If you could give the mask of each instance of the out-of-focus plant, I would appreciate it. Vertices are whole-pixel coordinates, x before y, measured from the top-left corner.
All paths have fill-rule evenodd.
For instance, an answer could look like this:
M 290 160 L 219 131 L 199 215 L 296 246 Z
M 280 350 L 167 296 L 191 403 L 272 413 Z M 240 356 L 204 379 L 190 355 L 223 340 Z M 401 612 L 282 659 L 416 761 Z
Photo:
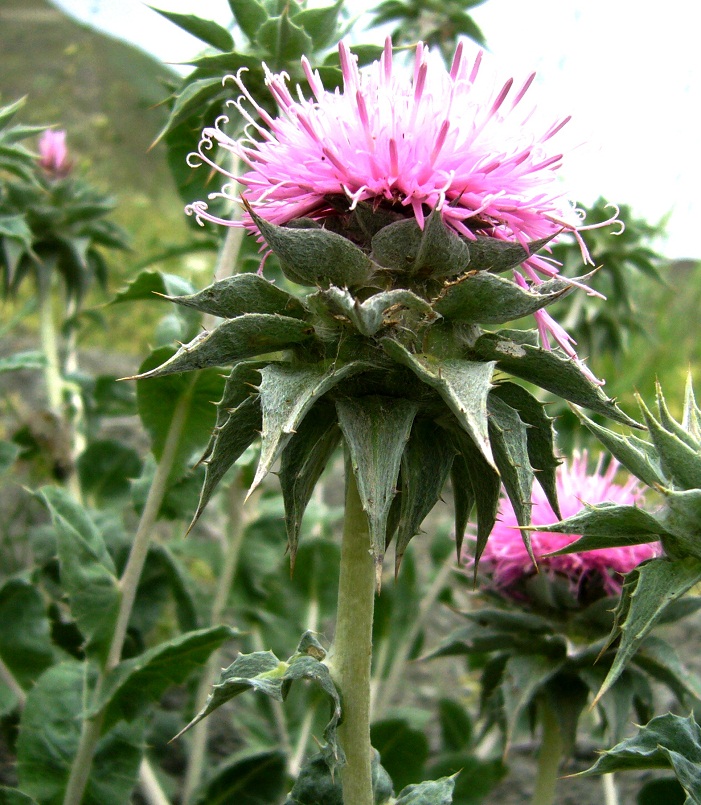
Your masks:
M 599 269 L 592 284 L 606 299 L 605 305 L 591 297 L 577 295 L 561 306 L 560 320 L 577 342 L 579 351 L 586 355 L 612 355 L 618 363 L 625 357 L 631 334 L 645 332 L 644 317 L 638 307 L 639 297 L 636 291 L 642 281 L 663 282 L 661 271 L 666 261 L 652 246 L 654 240 L 663 234 L 663 224 L 653 225 L 633 215 L 629 205 L 622 205 L 619 210 L 620 232 L 612 238 L 595 229 L 582 233 L 594 263 Z M 575 243 L 564 240 L 553 246 L 552 257 L 562 264 L 561 272 L 567 276 L 574 277 L 578 274 L 579 246 Z M 600 198 L 589 208 L 583 208 L 587 222 L 605 221 L 610 217 L 610 208 L 604 199 Z
M 445 59 L 449 60 L 461 36 L 468 37 L 480 45 L 485 46 L 485 40 L 482 32 L 469 11 L 482 4 L 485 0 L 385 0 L 371 11 L 373 27 L 392 23 L 396 26 L 392 33 L 392 38 L 396 45 L 405 44 L 421 41 L 431 46 L 438 47 Z
M 701 579 L 701 413 L 695 401 L 690 375 L 687 382 L 682 422 L 675 420 L 669 412 L 662 390 L 658 385 L 654 412 L 638 397 L 641 412 L 649 433 L 649 441 L 633 436 L 623 436 L 595 423 L 579 412 L 581 421 L 624 467 L 657 493 L 661 502 L 658 508 L 650 512 L 636 506 L 611 504 L 588 506 L 578 514 L 542 529 L 549 532 L 580 534 L 581 538 L 558 552 L 565 553 L 623 547 L 645 543 L 662 542 L 663 555 L 646 561 L 626 575 L 607 646 L 616 644 L 615 657 L 601 686 L 597 699 L 613 686 L 642 645 L 655 624 L 670 618 L 670 613 L 688 608 L 693 611 L 699 604 L 699 598 L 682 599 Z
M 495 725 L 502 729 L 507 750 L 525 722 L 540 728 L 542 734 L 532 803 L 542 805 L 553 802 L 560 763 L 574 750 L 581 715 L 611 669 L 616 653 L 607 640 L 613 621 L 612 613 L 623 586 L 623 575 L 659 554 L 659 545 L 622 546 L 579 553 L 555 553 L 577 538 L 570 533 L 554 534 L 542 529 L 559 519 L 543 492 L 534 488 L 531 543 L 537 566 L 525 548 L 512 505 L 506 498 L 501 501 L 499 517 L 475 571 L 479 580 L 478 607 L 464 614 L 469 624 L 453 634 L 432 656 L 468 655 L 473 667 L 481 669 L 481 706 L 485 732 Z M 603 698 L 597 698 L 597 708 L 605 736 L 620 741 L 628 726 L 632 708 L 639 720 L 647 720 L 654 714 L 651 681 L 664 683 L 684 705 L 701 699 L 701 686 L 681 664 L 673 648 L 658 636 L 650 636 L 638 645 L 625 674 L 619 678 Z M 637 506 L 641 500 L 634 477 L 619 485 L 614 480 L 619 468 L 615 461 L 602 473 L 600 463 L 593 472 L 587 466 L 586 454 L 560 466 L 557 476 L 558 499 L 564 513 L 573 517 L 584 507 Z M 689 610 L 678 607 L 667 614 L 672 618 Z M 471 565 L 475 564 L 470 552 L 465 553 Z
M 0 168 L 0 270 L 2 274 L 2 292 L 6 298 L 17 295 L 25 283 L 33 282 L 39 311 L 42 353 L 48 408 L 47 415 L 55 424 L 56 437 L 52 441 L 69 445 L 54 463 L 56 476 L 72 479 L 76 455 L 81 451 L 76 439 L 75 419 L 83 404 L 75 388 L 69 388 L 66 377 L 77 370 L 76 333 L 83 299 L 94 279 L 104 286 L 107 278 L 107 265 L 102 251 L 109 249 L 127 249 L 127 234 L 108 218 L 115 205 L 113 200 L 75 175 L 63 131 L 45 130 L 38 141 L 38 157 L 17 146 L 17 140 L 37 131 L 32 128 L 8 125 L 21 104 L 17 103 L 0 111 L 2 138 L 7 141 Z M 60 313 L 56 310 L 54 290 L 61 285 L 63 299 Z

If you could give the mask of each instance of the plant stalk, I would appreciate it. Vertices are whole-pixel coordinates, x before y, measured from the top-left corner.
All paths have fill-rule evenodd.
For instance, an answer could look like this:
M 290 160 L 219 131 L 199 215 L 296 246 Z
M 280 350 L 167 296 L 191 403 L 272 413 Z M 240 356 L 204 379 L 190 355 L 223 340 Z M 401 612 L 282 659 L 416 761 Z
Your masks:
M 39 267 L 37 279 L 39 302 L 40 332 L 42 351 L 46 359 L 46 365 L 44 371 L 44 377 L 49 408 L 57 417 L 62 417 L 63 380 L 61 376 L 57 334 L 53 316 L 51 289 L 51 275 L 45 268 Z
M 555 801 L 555 794 L 559 768 L 563 753 L 564 746 L 560 729 L 556 714 L 551 706 L 542 696 L 538 703 L 538 713 L 542 731 L 541 742 L 538 757 L 537 771 L 534 791 L 531 801 L 532 805 L 552 805 Z
M 613 773 L 602 775 L 601 779 L 605 805 L 619 805 L 619 800 L 618 793 L 615 781 L 615 777 Z
M 189 403 L 189 393 L 185 393 L 176 404 L 161 458 L 153 479 L 125 569 L 119 583 L 121 594 L 120 606 L 110 647 L 104 669 L 99 673 L 92 696 L 92 702 L 98 702 L 106 674 L 120 663 L 123 645 L 139 582 L 150 544 L 154 525 L 167 488 L 167 481 L 171 471 L 186 419 Z M 88 718 L 84 718 L 78 748 L 72 766 L 62 805 L 80 805 L 88 780 L 95 748 L 100 738 L 105 711 L 103 710 Z
M 224 549 L 224 564 L 218 582 L 212 607 L 210 621 L 211 625 L 217 625 L 221 620 L 225 610 L 229 594 L 238 565 L 238 559 L 245 529 L 245 522 L 243 512 L 243 505 L 245 491 L 240 474 L 235 477 L 227 492 L 227 531 Z M 189 805 L 201 780 L 204 767 L 209 723 L 208 719 L 204 719 L 193 727 L 187 769 L 183 786 L 182 805 Z M 199 712 L 205 705 L 215 679 L 219 665 L 219 652 L 215 652 L 210 658 L 203 672 L 196 692 L 194 708 L 195 713 Z
M 147 758 L 143 757 L 139 772 L 139 787 L 142 795 L 149 805 L 171 805 L 170 801 L 163 790 L 153 769 Z
M 346 757 L 346 763 L 341 770 L 344 805 L 373 805 L 372 779 L 371 774 L 370 711 L 372 640 L 375 587 L 375 566 L 372 555 L 368 520 L 360 499 L 354 474 L 348 460 L 346 466 L 346 495 L 344 525 L 341 552 L 336 632 L 330 664 L 333 676 L 341 692 L 343 712 L 343 719 L 339 727 L 339 738 Z

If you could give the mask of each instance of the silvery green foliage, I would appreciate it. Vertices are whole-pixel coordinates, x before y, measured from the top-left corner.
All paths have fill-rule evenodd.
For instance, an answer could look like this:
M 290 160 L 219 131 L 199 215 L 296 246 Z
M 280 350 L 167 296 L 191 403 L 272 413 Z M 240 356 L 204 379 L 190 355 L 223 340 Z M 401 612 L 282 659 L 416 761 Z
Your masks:
M 249 212 L 288 279 L 311 290 L 297 298 L 257 276 L 244 274 L 227 278 L 196 294 L 168 297 L 171 301 L 222 318 L 217 328 L 200 334 L 161 366 L 141 375 L 141 379 L 234 364 L 218 409 L 217 426 L 203 458 L 207 475 L 195 519 L 200 516 L 222 476 L 260 434 L 262 454 L 252 487 L 256 487 L 279 460 L 291 560 L 294 564 L 303 514 L 314 486 L 339 442 L 345 442 L 369 522 L 378 579 L 386 549 L 394 539 L 396 570 L 408 545 L 451 477 L 455 502 L 458 553 L 471 511 L 477 509 L 478 558 L 495 521 L 502 482 L 523 526 L 530 522 L 530 490 L 537 477 L 557 511 L 553 425 L 540 402 L 522 386 L 505 379 L 506 372 L 627 425 L 636 425 L 561 352 L 538 348 L 535 332 L 519 330 L 483 331 L 482 323 L 503 323 L 529 315 L 567 294 L 573 285 L 557 278 L 528 291 L 504 276 L 547 243 L 541 240 L 526 247 L 484 236 L 471 241 L 446 228 L 438 211 L 428 216 L 424 228 L 390 209 L 361 204 L 323 226 L 304 219 L 279 227 Z
M 633 436 L 623 436 L 597 424 L 580 414 L 583 423 L 627 469 L 661 496 L 662 506 L 650 513 L 637 507 L 612 505 L 588 506 L 574 517 L 538 530 L 580 534 L 581 538 L 560 553 L 639 544 L 660 541 L 665 553 L 658 558 L 649 560 L 627 574 L 609 640 L 610 645 L 620 634 L 620 643 L 615 660 L 601 688 L 599 696 L 612 686 L 656 623 L 667 618 L 671 606 L 701 580 L 701 412 L 696 404 L 690 377 L 687 382 L 682 422 L 678 422 L 670 414 L 659 384 L 653 412 L 638 398 L 641 412 L 649 433 L 649 441 Z

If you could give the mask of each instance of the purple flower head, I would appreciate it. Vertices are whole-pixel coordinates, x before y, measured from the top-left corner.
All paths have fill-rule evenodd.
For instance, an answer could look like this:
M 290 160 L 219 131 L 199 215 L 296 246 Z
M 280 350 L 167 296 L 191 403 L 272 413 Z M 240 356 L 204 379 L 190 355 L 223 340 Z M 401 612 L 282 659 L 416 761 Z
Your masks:
M 471 61 L 459 44 L 450 70 L 422 44 L 417 45 L 413 73 L 394 65 L 389 38 L 380 59 L 361 71 L 345 42 L 338 44 L 344 88 L 332 92 L 325 89 L 318 72 L 303 57 L 302 64 L 313 98 L 289 91 L 287 74 L 275 75 L 266 70 L 266 83 L 281 112 L 273 119 L 250 95 L 240 74 L 231 78 L 242 94 L 232 103 L 249 123 L 245 138 L 236 142 L 220 128 L 229 120 L 224 116 L 204 130 L 197 154 L 189 155 L 193 168 L 205 162 L 233 181 L 208 197 L 239 200 L 235 182 L 243 186 L 243 195 L 260 216 L 279 225 L 304 216 L 320 220 L 339 213 L 329 199 L 346 196 L 349 210 L 362 201 L 402 208 L 422 226 L 429 211 L 439 209 L 445 223 L 468 240 L 480 235 L 523 243 L 569 231 L 578 239 L 584 262 L 592 262 L 580 235 L 582 219 L 566 196 L 557 173 L 563 156 L 554 143 L 569 117 L 538 124 L 536 110 L 528 99 L 534 73 L 521 83 L 495 83 L 485 72 L 482 52 Z M 551 339 L 578 363 L 572 338 L 542 309 L 535 314 L 544 347 Z M 521 286 L 536 285 L 558 274 L 557 266 L 541 256 L 533 256 L 514 275 Z M 220 166 L 208 155 L 215 144 L 230 152 L 249 167 L 241 176 Z M 205 201 L 197 201 L 185 209 L 201 223 L 206 220 L 230 226 L 239 224 L 211 214 Z M 244 215 L 244 224 L 254 230 L 250 216 Z
M 540 574 L 553 579 L 564 579 L 578 600 L 584 586 L 612 596 L 620 593 L 624 575 L 642 562 L 660 554 L 659 542 L 624 547 L 600 549 L 557 556 L 545 556 L 574 542 L 579 536 L 535 531 L 530 535 Z M 488 579 L 489 588 L 508 598 L 522 602 L 527 596 L 524 592 L 524 582 L 534 577 L 537 573 L 525 547 L 514 511 L 508 499 L 502 498 L 497 522 L 488 540 L 478 568 Z M 557 472 L 557 492 L 563 518 L 574 516 L 587 504 L 613 503 L 621 505 L 636 505 L 640 498 L 636 479 L 631 477 L 621 485 L 613 482 L 620 465 L 613 459 L 606 471 L 601 472 L 601 458 L 592 473 L 587 470 L 588 456 L 585 452 L 574 456 L 570 464 L 562 463 Z M 532 498 L 532 522 L 533 526 L 548 525 L 559 521 L 540 486 L 535 483 Z
M 69 174 L 73 164 L 69 157 L 66 145 L 66 132 L 62 130 L 45 130 L 39 139 L 38 146 L 40 155 L 39 164 L 51 178 L 63 178 Z

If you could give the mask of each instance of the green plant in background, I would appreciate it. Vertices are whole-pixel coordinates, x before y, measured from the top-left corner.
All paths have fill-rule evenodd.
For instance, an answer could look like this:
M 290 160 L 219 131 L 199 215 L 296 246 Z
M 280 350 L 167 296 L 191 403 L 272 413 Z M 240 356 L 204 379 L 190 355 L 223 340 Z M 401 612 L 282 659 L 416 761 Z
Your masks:
M 0 112 L 6 145 L 3 149 L 3 172 L 0 177 L 0 264 L 4 297 L 14 296 L 28 279 L 34 284 L 39 312 L 43 363 L 49 416 L 55 418 L 57 434 L 66 431 L 65 439 L 68 445 L 62 465 L 55 468 L 57 476 L 71 479 L 76 457 L 81 450 L 80 438 L 76 434 L 75 420 L 82 405 L 80 395 L 68 387 L 67 375 L 77 370 L 76 334 L 83 300 L 89 286 L 95 279 L 104 286 L 108 272 L 103 249 L 127 249 L 127 234 L 108 218 L 114 207 L 114 201 L 73 174 L 73 168 L 65 143 L 65 132 L 45 130 L 39 140 L 38 158 L 15 144 L 36 131 L 36 127 L 8 126 L 20 106 L 19 102 Z M 54 304 L 54 287 L 60 284 L 62 288 L 62 309 L 58 322 Z
M 496 725 L 502 730 L 506 752 L 526 723 L 541 730 L 537 772 L 531 801 L 536 805 L 554 802 L 561 762 L 574 754 L 583 713 L 613 666 L 616 654 L 608 639 L 613 623 L 613 614 L 623 586 L 623 575 L 661 553 L 657 543 L 592 550 L 576 554 L 556 552 L 577 538 L 570 534 L 549 533 L 542 528 L 559 520 L 544 494 L 536 488 L 533 499 L 531 542 L 538 565 L 533 564 L 521 539 L 514 509 L 506 499 L 501 502 L 499 518 L 480 561 L 477 606 L 464 614 L 469 624 L 452 634 L 431 656 L 467 655 L 472 667 L 481 671 L 480 700 L 485 734 Z M 701 686 L 680 662 L 672 646 L 658 636 L 648 635 L 637 647 L 626 670 L 596 706 L 601 726 L 596 743 L 621 739 L 626 733 L 633 708 L 639 721 L 646 721 L 654 714 L 653 683 L 665 684 L 684 707 L 699 703 Z M 640 505 L 641 499 L 634 477 L 621 484 L 614 481 L 620 468 L 614 460 L 603 473 L 600 464 L 591 472 L 584 454 L 557 468 L 558 498 L 565 514 L 573 518 L 585 507 Z M 700 600 L 680 603 L 666 612 L 665 623 L 691 613 L 701 605 Z M 615 802 L 612 780 L 607 780 L 605 802 Z

